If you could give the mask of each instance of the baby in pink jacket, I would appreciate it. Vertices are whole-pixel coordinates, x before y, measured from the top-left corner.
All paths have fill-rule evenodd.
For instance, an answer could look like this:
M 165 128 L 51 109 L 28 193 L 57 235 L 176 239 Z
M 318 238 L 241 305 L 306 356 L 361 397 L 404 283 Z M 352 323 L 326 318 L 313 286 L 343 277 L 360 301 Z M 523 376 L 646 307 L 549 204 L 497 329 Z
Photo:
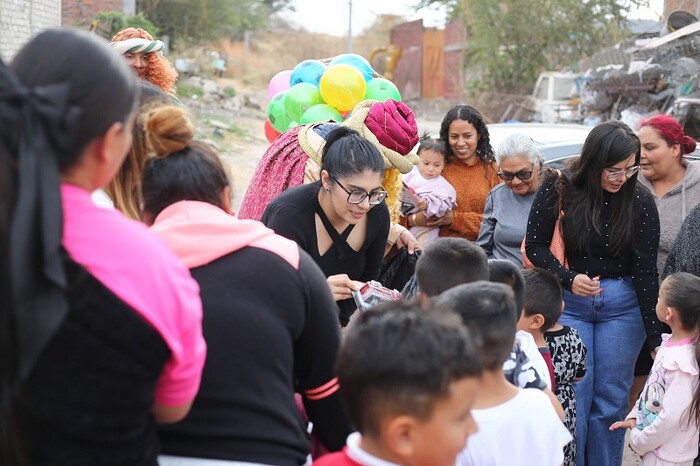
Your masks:
M 447 143 L 439 139 L 427 137 L 423 137 L 418 148 L 419 163 L 414 169 L 403 177 L 403 181 L 419 198 L 418 204 L 410 213 L 416 213 L 424 210 L 425 217 L 441 217 L 456 206 L 456 192 L 454 188 L 441 174 L 444 167 L 448 151 Z M 409 230 L 424 247 L 438 239 L 439 227 L 413 226 Z

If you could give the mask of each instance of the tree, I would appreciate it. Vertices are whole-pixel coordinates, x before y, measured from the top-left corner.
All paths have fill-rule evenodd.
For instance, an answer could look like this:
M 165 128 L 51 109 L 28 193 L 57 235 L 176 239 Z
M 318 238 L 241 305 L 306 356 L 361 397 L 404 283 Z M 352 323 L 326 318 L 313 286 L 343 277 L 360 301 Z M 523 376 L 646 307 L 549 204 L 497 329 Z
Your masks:
M 145 15 L 155 23 L 162 27 L 162 32 L 171 36 L 175 42 L 198 42 L 216 39 L 221 37 L 234 38 L 241 38 L 245 31 L 259 30 L 265 27 L 268 17 L 275 12 L 290 7 L 292 0 L 149 0 L 143 2 L 141 6 Z
M 140 13 L 136 15 L 127 17 L 122 12 L 116 11 L 97 12 L 93 20 L 97 21 L 98 31 L 102 34 L 109 40 L 118 32 L 123 29 L 130 27 L 141 28 L 147 31 L 155 37 L 159 34 L 159 29 L 150 21 Z
M 649 0 L 421 0 L 417 8 L 439 4 L 447 6 L 451 17 L 460 19 L 469 32 L 465 51 L 469 64 L 483 69 L 481 86 L 488 89 L 506 92 L 523 92 L 530 89 L 540 71 L 547 69 L 557 69 L 576 64 L 582 57 L 590 55 L 601 48 L 612 45 L 617 39 L 615 34 L 626 21 L 626 15 L 632 5 L 647 5 Z

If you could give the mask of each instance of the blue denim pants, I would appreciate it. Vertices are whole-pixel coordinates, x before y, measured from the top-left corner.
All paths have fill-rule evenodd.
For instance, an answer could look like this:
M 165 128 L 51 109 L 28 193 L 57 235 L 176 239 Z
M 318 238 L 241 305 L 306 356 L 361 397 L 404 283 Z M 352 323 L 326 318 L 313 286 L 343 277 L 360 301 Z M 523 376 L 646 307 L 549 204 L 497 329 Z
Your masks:
M 622 461 L 625 429 L 610 432 L 608 428 L 613 422 L 626 418 L 628 407 L 628 394 L 632 383 L 635 362 L 646 337 L 642 318 L 631 277 L 602 279 L 600 283 L 603 292 L 594 297 L 583 298 L 565 291 L 565 309 L 559 322 L 577 329 L 587 349 L 587 366 L 584 380 L 574 384 L 576 400 L 576 417 L 577 466 L 620 466 Z

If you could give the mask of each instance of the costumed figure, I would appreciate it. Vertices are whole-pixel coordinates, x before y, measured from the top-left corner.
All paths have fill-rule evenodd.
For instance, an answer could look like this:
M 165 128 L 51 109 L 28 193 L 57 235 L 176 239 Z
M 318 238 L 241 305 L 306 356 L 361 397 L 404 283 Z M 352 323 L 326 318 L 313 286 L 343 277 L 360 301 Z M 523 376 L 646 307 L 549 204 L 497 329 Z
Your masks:
M 176 83 L 178 75 L 172 63 L 163 55 L 164 43 L 159 40 L 155 40 L 151 34 L 140 28 L 127 28 L 118 32 L 112 39 L 110 46 L 125 57 L 138 77 L 159 87 L 164 91 L 174 95 L 176 91 Z

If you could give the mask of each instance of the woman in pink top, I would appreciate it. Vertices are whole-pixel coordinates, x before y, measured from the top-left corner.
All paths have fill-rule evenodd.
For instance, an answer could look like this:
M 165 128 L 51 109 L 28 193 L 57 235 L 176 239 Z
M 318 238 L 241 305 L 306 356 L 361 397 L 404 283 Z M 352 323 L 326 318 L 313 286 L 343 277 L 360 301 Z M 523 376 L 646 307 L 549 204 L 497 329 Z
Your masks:
M 198 389 L 206 347 L 201 334 L 201 304 L 198 287 L 182 264 L 144 225 L 128 220 L 116 211 L 100 209 L 91 202 L 90 192 L 105 186 L 117 171 L 129 148 L 138 84 L 124 61 L 95 36 L 75 30 L 50 30 L 37 35 L 17 55 L 9 67 L 0 64 L 0 154 L 4 209 L 0 209 L 0 288 L 4 293 L 0 315 L 0 396 L 0 450 L 3 464 L 62 465 L 95 464 L 157 465 L 156 422 L 175 422 L 186 415 Z

